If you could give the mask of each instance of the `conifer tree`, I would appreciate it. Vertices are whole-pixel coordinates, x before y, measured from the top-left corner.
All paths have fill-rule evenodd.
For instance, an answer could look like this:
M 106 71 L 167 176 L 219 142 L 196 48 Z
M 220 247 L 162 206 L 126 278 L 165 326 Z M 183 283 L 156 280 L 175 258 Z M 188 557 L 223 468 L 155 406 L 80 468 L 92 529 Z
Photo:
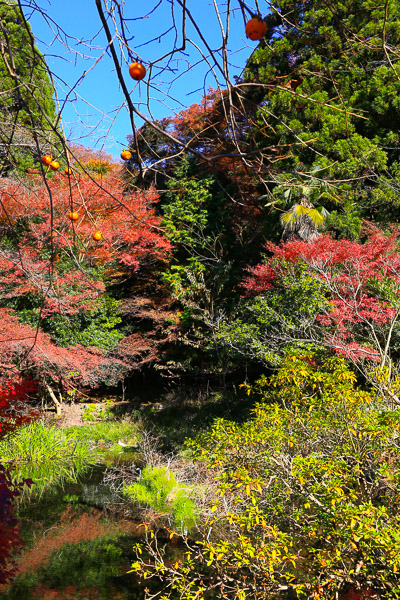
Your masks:
M 324 207 L 331 213 L 330 222 L 335 230 L 345 237 L 355 237 L 359 233 L 362 218 L 384 223 L 397 220 L 400 183 L 400 141 L 398 127 L 400 111 L 400 8 L 398 0 L 389 0 L 380 4 L 369 0 L 355 0 L 351 2 L 331 2 L 324 0 L 278 0 L 271 8 L 271 12 L 266 18 L 268 32 L 248 61 L 245 80 L 249 105 L 256 106 L 257 124 L 253 131 L 253 144 L 263 156 L 273 144 L 280 150 L 281 160 L 276 160 L 265 167 L 264 178 L 274 196 L 273 201 L 287 208 L 298 202 L 305 193 L 315 207 Z
M 48 76 L 44 58 L 34 44 L 34 38 L 19 6 L 14 0 L 7 0 L 0 3 L 0 93 L 1 97 L 0 110 L 0 175 L 4 176 L 16 169 L 24 171 L 38 160 L 41 154 L 50 153 L 57 138 L 56 131 L 56 111 L 53 96 L 53 89 Z

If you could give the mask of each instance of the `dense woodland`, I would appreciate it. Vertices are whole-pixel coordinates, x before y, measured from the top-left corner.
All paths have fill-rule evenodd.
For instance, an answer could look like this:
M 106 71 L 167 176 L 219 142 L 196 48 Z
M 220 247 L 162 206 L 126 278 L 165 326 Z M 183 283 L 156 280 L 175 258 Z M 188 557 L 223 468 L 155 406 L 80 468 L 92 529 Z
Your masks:
M 196 390 L 206 383 L 230 404 L 229 412 L 214 416 L 211 395 L 203 401 L 209 413 L 202 426 L 189 431 L 187 442 L 169 440 L 178 467 L 159 456 L 125 492 L 167 518 L 163 526 L 183 547 L 182 559 L 170 562 L 158 540 L 156 525 L 150 525 L 131 569 L 149 583 L 148 597 L 189 600 L 291 598 L 327 599 L 400 598 L 400 320 L 400 256 L 398 214 L 400 202 L 400 5 L 398 0 L 375 1 L 283 0 L 254 6 L 238 1 L 245 21 L 262 19 L 267 31 L 256 41 L 241 78 L 206 93 L 200 103 L 127 132 L 127 161 L 65 140 L 50 73 L 19 2 L 0 2 L 0 449 L 30 423 L 41 421 L 45 405 L 61 417 L 69 404 L 112 394 L 130 400 L 144 382 L 156 382 L 162 389 L 189 383 Z M 9 462 L 0 465 L 0 584 L 16 575 L 11 559 L 22 542 L 13 506 L 23 489 L 35 486 L 34 480 L 15 478 Z M 111 21 L 124 38 L 124 17 L 117 2 L 96 3 L 114 61 L 119 61 L 109 28 Z M 170 482 L 184 473 L 179 493 L 172 498 Z

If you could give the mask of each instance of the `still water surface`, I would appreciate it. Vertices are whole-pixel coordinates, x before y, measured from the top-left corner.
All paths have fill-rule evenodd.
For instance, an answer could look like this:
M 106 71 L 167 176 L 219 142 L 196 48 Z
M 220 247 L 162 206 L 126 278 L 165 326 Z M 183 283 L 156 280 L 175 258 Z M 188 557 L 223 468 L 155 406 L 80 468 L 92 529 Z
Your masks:
M 76 483 L 52 487 L 40 499 L 34 498 L 21 504 L 18 511 L 21 532 L 26 544 L 24 551 L 18 560 L 19 574 L 8 588 L 0 590 L 0 600 L 141 600 L 144 594 L 135 575 L 127 572 L 135 558 L 132 547 L 144 532 L 139 521 L 125 518 L 121 497 L 103 484 L 104 466 L 96 466 L 89 469 Z

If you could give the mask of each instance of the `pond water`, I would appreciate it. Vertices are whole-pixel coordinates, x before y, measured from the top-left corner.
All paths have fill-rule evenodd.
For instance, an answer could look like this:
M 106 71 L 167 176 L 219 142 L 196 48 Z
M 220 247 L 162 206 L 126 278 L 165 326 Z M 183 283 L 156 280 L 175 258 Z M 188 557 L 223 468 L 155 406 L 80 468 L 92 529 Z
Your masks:
M 104 465 L 91 467 L 74 483 L 55 486 L 46 491 L 41 498 L 32 498 L 21 503 L 17 511 L 22 535 L 26 543 L 24 551 L 18 558 L 18 575 L 8 587 L 0 588 L 0 600 L 141 600 L 145 595 L 135 575 L 127 572 L 135 558 L 133 546 L 144 533 L 140 521 L 125 517 L 125 507 L 120 496 L 103 484 Z

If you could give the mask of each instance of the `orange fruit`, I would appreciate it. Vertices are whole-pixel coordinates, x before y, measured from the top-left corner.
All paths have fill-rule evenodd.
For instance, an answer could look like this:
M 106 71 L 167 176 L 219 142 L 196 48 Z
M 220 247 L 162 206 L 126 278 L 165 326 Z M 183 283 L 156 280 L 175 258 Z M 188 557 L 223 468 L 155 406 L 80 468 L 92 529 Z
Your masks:
M 100 231 L 97 231 L 93 233 L 92 238 L 96 241 L 100 241 L 102 239 L 102 235 Z
M 73 221 L 77 221 L 79 218 L 79 213 L 75 211 L 70 211 L 68 217 L 69 215 L 69 219 Z
M 131 157 L 132 156 L 130 151 L 128 150 L 123 150 L 121 153 L 121 158 L 126 161 L 130 159 Z
M 132 78 L 137 81 L 138 81 L 142 80 L 145 76 L 146 72 L 146 70 L 143 64 L 136 62 L 135 62 L 130 65 L 129 69 L 129 73 Z
M 41 160 L 44 165 L 51 165 L 49 164 L 53 161 L 52 160 L 51 156 L 47 155 L 44 155 Z
M 70 167 L 66 167 L 64 171 L 65 174 L 68 175 L 72 175 L 72 169 Z
M 60 166 L 58 161 L 54 160 L 50 162 L 50 169 L 54 171 L 58 170 Z
M 254 41 L 260 40 L 267 32 L 267 26 L 264 20 L 258 17 L 255 17 L 246 23 L 245 31 L 246 33 L 246 37 Z

